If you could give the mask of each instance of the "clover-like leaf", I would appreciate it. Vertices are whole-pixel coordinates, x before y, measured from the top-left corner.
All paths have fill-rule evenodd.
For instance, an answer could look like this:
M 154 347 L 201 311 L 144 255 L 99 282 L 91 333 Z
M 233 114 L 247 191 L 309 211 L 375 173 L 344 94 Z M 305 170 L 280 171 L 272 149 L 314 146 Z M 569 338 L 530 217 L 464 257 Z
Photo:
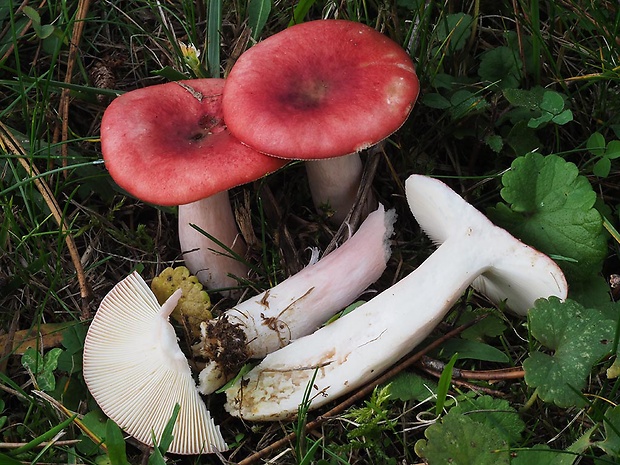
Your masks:
M 607 252 L 607 237 L 603 227 L 602 217 L 594 207 L 596 195 L 587 179 L 580 175 L 576 166 L 555 155 L 543 156 L 534 152 L 515 159 L 510 170 L 503 175 L 502 180 L 504 187 L 501 191 L 501 196 L 509 205 L 499 203 L 488 211 L 491 219 L 522 240 L 556 259 L 570 281 L 586 279 L 600 271 Z
M 547 122 L 551 121 L 559 125 L 565 124 L 572 120 L 573 116 L 571 110 L 565 108 L 565 102 L 562 95 L 553 91 L 545 91 L 539 106 L 540 111 L 542 112 L 541 116 L 537 118 L 533 118 L 528 122 L 528 126 L 536 128 Z
M 517 444 L 521 439 L 521 434 L 525 428 L 525 424 L 514 408 L 510 406 L 509 402 L 503 399 L 497 399 L 487 395 L 464 400 L 450 410 L 450 414 L 457 413 L 466 415 L 471 419 L 479 423 L 487 425 L 510 444 Z
M 501 465 L 510 463 L 510 456 L 507 442 L 495 429 L 484 423 L 480 423 L 465 415 L 458 414 L 451 411 L 439 422 L 432 425 L 426 429 L 425 434 L 426 439 L 417 441 L 415 445 L 415 452 L 430 465 L 443 465 L 447 464 L 456 465 Z
M 596 362 L 611 351 L 613 341 L 615 324 L 612 320 L 605 319 L 603 313 L 595 309 L 587 309 L 576 301 L 568 300 L 561 302 L 557 297 L 552 297 L 547 300 L 538 300 L 528 315 L 529 333 L 546 347 L 554 351 L 553 355 L 541 352 L 534 352 L 524 361 L 525 381 L 529 386 L 537 388 L 539 397 L 544 401 L 552 402 L 561 407 L 580 406 L 584 403 L 579 393 L 586 385 L 587 378 Z
M 54 391 L 56 384 L 54 373 L 58 365 L 58 359 L 62 352 L 62 349 L 58 348 L 51 349 L 42 357 L 39 352 L 33 348 L 28 348 L 22 356 L 22 366 L 30 370 L 33 374 L 40 390 L 45 391 Z

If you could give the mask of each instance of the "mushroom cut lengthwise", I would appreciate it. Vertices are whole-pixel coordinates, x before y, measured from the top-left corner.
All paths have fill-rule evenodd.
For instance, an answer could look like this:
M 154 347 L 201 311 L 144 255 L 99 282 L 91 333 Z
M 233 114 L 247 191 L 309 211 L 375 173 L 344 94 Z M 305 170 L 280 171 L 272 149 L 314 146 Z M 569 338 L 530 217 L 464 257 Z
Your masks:
M 440 181 L 414 174 L 406 181 L 406 193 L 410 208 L 424 231 L 441 246 L 411 274 L 348 314 L 308 336 L 304 337 L 269 355 L 256 367 L 227 390 L 227 408 L 232 414 L 248 420 L 275 420 L 289 418 L 296 413 L 308 385 L 312 382 L 311 408 L 319 407 L 375 378 L 419 344 L 441 320 L 470 284 L 498 304 L 505 302 L 506 307 L 524 316 L 537 299 L 555 296 L 566 299 L 567 285 L 563 273 L 553 260 L 521 242 L 502 229 L 492 224 L 486 217 Z

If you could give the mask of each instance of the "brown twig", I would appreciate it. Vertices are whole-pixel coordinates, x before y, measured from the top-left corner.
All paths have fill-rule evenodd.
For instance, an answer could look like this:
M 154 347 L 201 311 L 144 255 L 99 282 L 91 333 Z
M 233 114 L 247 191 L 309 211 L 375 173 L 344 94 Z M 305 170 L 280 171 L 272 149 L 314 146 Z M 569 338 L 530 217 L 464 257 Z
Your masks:
M 524 371 L 522 367 L 513 367 L 504 369 L 473 371 L 471 370 L 462 370 L 457 368 L 453 368 L 452 379 L 464 379 L 488 381 L 497 381 L 511 379 L 519 379 L 524 377 Z M 442 373 L 446 364 L 438 360 L 425 356 L 416 364 L 423 370 L 435 376 Z
M 90 313 L 88 305 L 91 295 L 90 287 L 86 279 L 85 274 L 77 247 L 72 237 L 69 233 L 69 228 L 59 205 L 47 183 L 43 180 L 39 171 L 36 167 L 27 160 L 27 156 L 25 151 L 21 144 L 15 138 L 7 126 L 0 121 L 0 145 L 7 153 L 11 153 L 16 156 L 20 163 L 32 179 L 35 185 L 43 197 L 54 218 L 60 229 L 60 233 L 64 236 L 70 256 L 76 272 L 82 300 L 82 316 L 85 320 L 89 317 Z
M 68 56 L 66 73 L 64 79 L 64 84 L 71 84 L 73 71 L 78 52 L 78 47 L 83 31 L 84 23 L 90 4 L 90 0 L 80 0 L 78 4 L 69 50 Z M 62 129 L 61 130 L 61 151 L 63 167 L 68 166 L 68 147 L 66 143 L 68 139 L 69 127 L 68 121 L 70 98 L 70 89 L 66 87 L 62 89 L 60 100 L 59 116 L 61 120 Z
M 389 370 L 325 413 L 314 420 L 306 424 L 305 429 L 308 432 L 316 429 L 328 420 L 339 414 L 350 406 L 366 397 L 378 386 L 388 381 L 402 371 L 418 362 L 425 355 L 438 347 L 446 341 L 454 337 L 475 324 L 484 319 L 486 315 L 482 316 L 452 330 L 431 343 L 423 349 L 415 353 Z M 237 465 L 249 465 L 285 446 L 295 439 L 296 435 L 293 431 L 283 438 L 258 451 L 250 456 L 237 463 Z

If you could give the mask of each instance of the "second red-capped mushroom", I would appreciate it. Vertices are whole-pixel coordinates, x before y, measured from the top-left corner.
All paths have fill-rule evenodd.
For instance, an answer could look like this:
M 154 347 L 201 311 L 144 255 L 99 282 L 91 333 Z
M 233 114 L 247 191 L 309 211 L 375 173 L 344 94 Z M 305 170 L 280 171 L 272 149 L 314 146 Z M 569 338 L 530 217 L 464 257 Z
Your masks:
M 228 248 L 243 256 L 245 245 L 238 232 L 228 197 L 228 189 L 257 179 L 283 166 L 286 162 L 262 154 L 241 143 L 229 133 L 223 122 L 221 100 L 224 83 L 223 79 L 198 79 L 156 85 L 126 93 L 115 99 L 106 110 L 102 119 L 101 134 L 102 151 L 106 167 L 117 184 L 131 194 L 146 202 L 164 206 L 179 205 L 179 237 L 186 265 L 209 289 L 220 289 L 237 285 L 237 281 L 228 275 L 245 277 L 247 270 L 245 264 L 229 256 L 229 252 L 189 225 L 194 224 L 214 237 Z
M 323 160 L 319 163 L 307 163 L 310 186 L 315 204 L 330 203 L 337 221 L 344 219 L 355 198 L 361 176 L 362 166 L 357 153 L 388 137 L 404 123 L 417 99 L 419 84 L 411 58 L 398 44 L 369 26 L 347 20 L 317 20 L 293 26 L 258 43 L 240 56 L 227 78 L 222 102 L 224 118 L 231 133 L 245 144 L 263 153 L 287 159 Z

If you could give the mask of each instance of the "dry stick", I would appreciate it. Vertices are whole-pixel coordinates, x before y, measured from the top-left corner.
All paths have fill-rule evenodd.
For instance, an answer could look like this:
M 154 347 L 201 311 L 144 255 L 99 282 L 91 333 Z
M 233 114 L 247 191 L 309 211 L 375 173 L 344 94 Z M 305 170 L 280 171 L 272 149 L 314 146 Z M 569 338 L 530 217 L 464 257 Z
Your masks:
M 523 367 L 512 367 L 503 369 L 474 371 L 472 370 L 462 370 L 454 367 L 452 375 L 453 379 L 468 379 L 475 380 L 494 381 L 523 378 L 525 373 Z M 435 359 L 425 356 L 416 364 L 423 370 L 436 376 L 436 375 L 441 373 L 445 367 L 445 363 Z
M 39 448 L 46 447 L 50 445 L 61 446 L 68 446 L 75 445 L 81 442 L 81 439 L 75 439 L 73 440 L 69 440 L 49 442 L 42 442 L 35 447 Z M 16 449 L 24 446 L 29 443 L 18 443 L 0 442 L 0 449 Z
M 413 365 L 428 353 L 438 347 L 446 341 L 454 337 L 470 327 L 476 324 L 487 316 L 484 315 L 452 330 L 431 343 L 423 349 L 401 362 L 385 373 L 371 382 L 324 414 L 319 416 L 314 420 L 306 424 L 304 431 L 311 431 L 317 428 L 330 419 L 352 405 L 368 396 L 377 386 L 386 382 L 405 369 Z M 283 438 L 273 443 L 241 461 L 236 465 L 249 465 L 279 449 L 285 446 L 295 439 L 296 435 L 293 431 Z
M 66 73 L 64 80 L 65 84 L 70 84 L 72 80 L 72 74 L 78 51 L 78 45 L 81 39 L 86 16 L 90 5 L 90 0 L 79 0 L 74 26 L 69 48 Z M 59 115 L 62 123 L 61 138 L 62 143 L 61 147 L 62 163 L 63 167 L 67 167 L 68 163 L 68 148 L 67 144 L 68 136 L 68 121 L 70 98 L 70 88 L 64 87 L 61 93 Z
M 82 301 L 82 318 L 87 319 L 90 313 L 88 307 L 88 303 L 90 299 L 90 288 L 86 280 L 84 271 L 77 248 L 72 236 L 69 233 L 69 228 L 63 215 L 61 209 L 50 188 L 42 179 L 40 173 L 36 167 L 28 162 L 25 150 L 21 145 L 14 137 L 6 125 L 0 121 L 0 146 L 6 151 L 15 155 L 28 174 L 32 179 L 45 201 L 60 229 L 61 234 L 65 235 L 65 240 L 77 275 Z

